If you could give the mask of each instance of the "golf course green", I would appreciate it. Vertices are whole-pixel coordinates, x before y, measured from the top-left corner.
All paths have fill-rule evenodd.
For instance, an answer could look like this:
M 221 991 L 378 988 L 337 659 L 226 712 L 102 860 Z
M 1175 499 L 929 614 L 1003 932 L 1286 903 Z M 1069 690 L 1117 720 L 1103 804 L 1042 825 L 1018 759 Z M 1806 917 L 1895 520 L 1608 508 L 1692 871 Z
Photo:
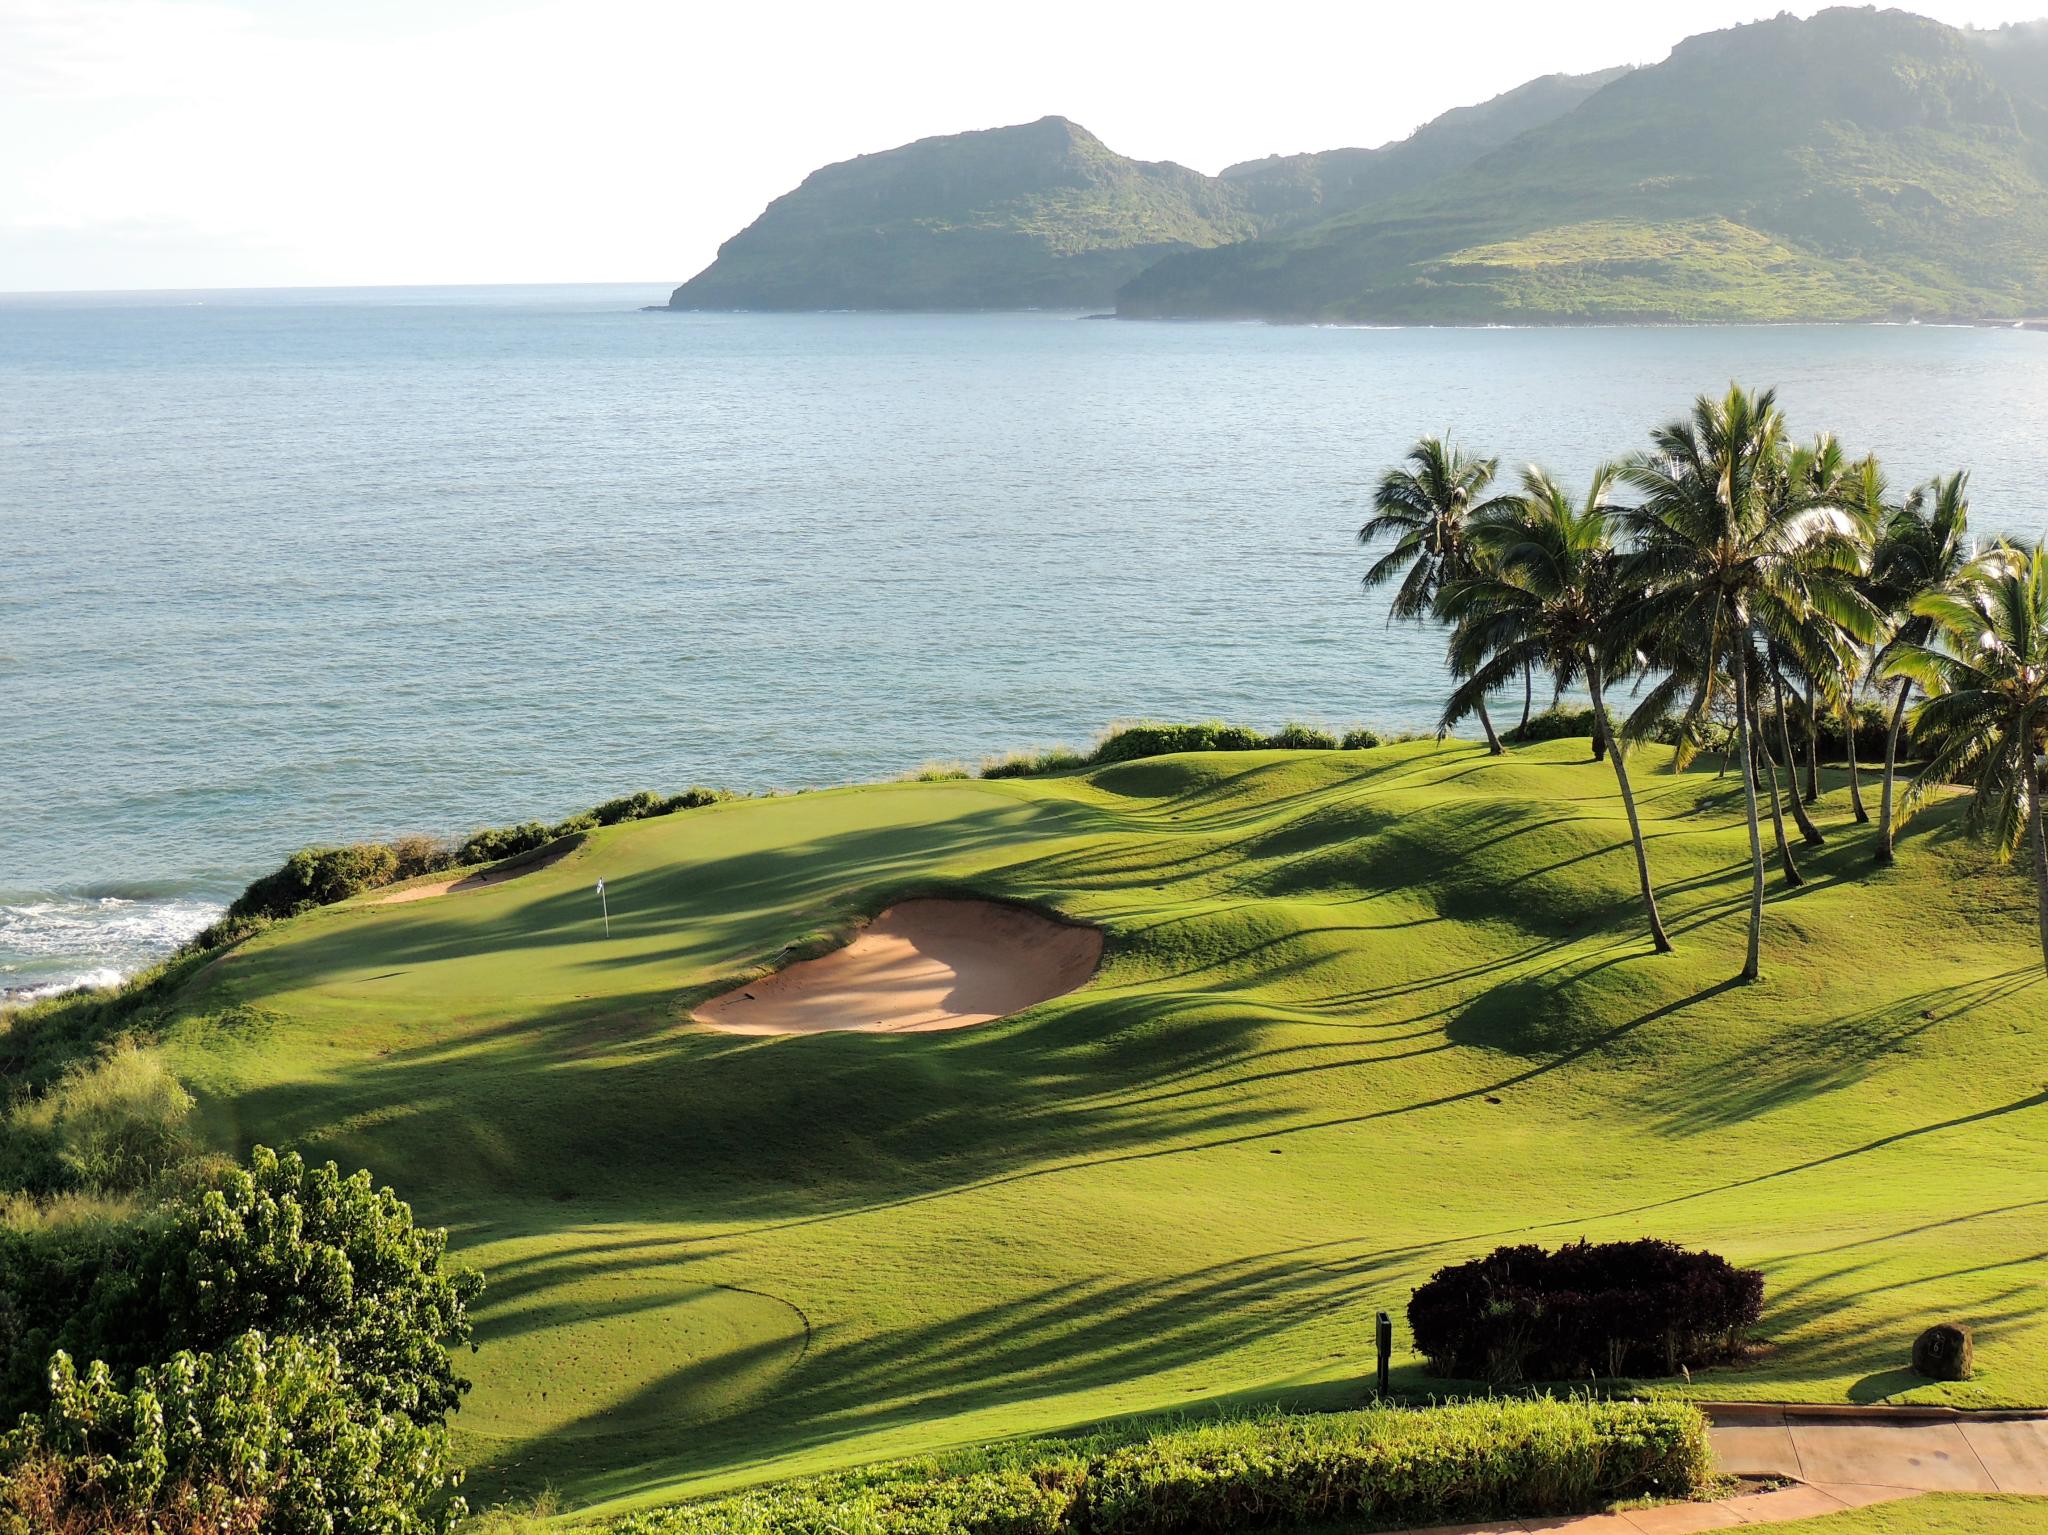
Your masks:
M 1813 812 L 1829 843 L 1801 851 L 1805 888 L 1770 887 L 1760 983 L 1739 986 L 1749 887 L 1741 785 L 1711 760 L 1674 776 L 1664 747 L 1636 749 L 1636 787 L 1674 955 L 1652 954 L 1614 774 L 1577 738 L 1490 755 L 1469 743 L 1173 755 L 1034 780 L 910 782 L 734 801 L 595 831 L 563 860 L 506 883 L 394 905 L 369 896 L 280 923 L 203 970 L 184 991 L 165 1045 L 217 1146 L 284 1145 L 375 1171 L 489 1276 L 457 1434 L 475 1503 L 552 1486 L 570 1507 L 646 1505 L 742 1482 L 1137 1414 L 1233 1403 L 1355 1404 L 1370 1366 L 1372 1319 L 1440 1267 L 1503 1243 L 1653 1235 L 1712 1249 L 1767 1275 L 1758 1357 L 1682 1387 L 1711 1398 L 2048 1404 L 2048 1004 L 2027 886 L 1962 835 L 1953 803 L 1922 815 L 1883 870 L 1837 776 Z M 701 1028 L 689 1010 L 781 957 L 814 953 L 899 899 L 965 893 L 1025 902 L 1104 929 L 1107 949 L 1092 983 L 1008 1019 L 948 1032 L 747 1037 Z M 1977 1326 L 1976 1378 L 1937 1386 L 1905 1369 L 1913 1336 L 1938 1319 Z M 1444 1392 L 1406 1349 L 1402 1322 L 1395 1386 Z

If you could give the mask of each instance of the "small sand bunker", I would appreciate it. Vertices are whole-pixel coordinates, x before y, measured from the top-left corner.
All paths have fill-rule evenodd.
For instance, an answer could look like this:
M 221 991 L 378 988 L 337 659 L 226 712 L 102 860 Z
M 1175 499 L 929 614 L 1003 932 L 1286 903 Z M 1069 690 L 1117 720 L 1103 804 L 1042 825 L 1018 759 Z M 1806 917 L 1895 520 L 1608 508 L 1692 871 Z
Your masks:
M 397 904 L 497 885 L 545 869 L 565 857 L 584 839 L 572 836 L 529 854 L 472 874 L 451 876 L 447 878 L 409 886 L 377 897 L 373 904 Z
M 917 899 L 890 906 L 843 948 L 770 974 L 698 1006 L 694 1017 L 709 1027 L 740 1034 L 804 1034 L 830 1031 L 919 1032 L 948 1030 L 986 1023 L 1079 988 L 1093 976 L 1102 954 L 1103 936 L 1097 929 L 1059 921 L 1022 908 L 978 900 Z

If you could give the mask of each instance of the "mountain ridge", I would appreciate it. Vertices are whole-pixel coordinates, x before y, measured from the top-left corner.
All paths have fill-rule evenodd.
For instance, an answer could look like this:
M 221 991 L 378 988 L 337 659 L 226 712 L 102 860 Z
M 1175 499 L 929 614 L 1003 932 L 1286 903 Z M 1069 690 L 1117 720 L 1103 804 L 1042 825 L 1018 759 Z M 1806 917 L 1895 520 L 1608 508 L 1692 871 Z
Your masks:
M 1572 109 L 1428 185 L 1206 260 L 1169 256 L 1119 292 L 1120 315 L 1440 323 L 2017 317 L 2048 306 L 2048 157 L 2024 129 L 2035 97 L 2021 101 L 1980 62 L 1987 43 L 1908 12 L 1835 8 L 1803 21 L 1787 16 L 1686 39 L 1663 62 L 1616 78 Z M 2030 48 L 2013 47 L 2008 72 L 2017 80 L 2034 68 Z
M 1212 177 L 1173 162 L 1130 160 L 1066 117 L 937 137 L 821 167 L 721 246 L 716 260 L 672 293 L 669 308 L 957 310 L 1109 307 L 1122 317 L 1438 324 L 2025 318 L 2048 310 L 2048 21 L 1962 30 L 1903 11 L 1836 7 L 1804 20 L 1788 15 L 1684 39 L 1657 65 L 1538 77 L 1486 101 L 1451 109 L 1390 144 L 1241 160 Z

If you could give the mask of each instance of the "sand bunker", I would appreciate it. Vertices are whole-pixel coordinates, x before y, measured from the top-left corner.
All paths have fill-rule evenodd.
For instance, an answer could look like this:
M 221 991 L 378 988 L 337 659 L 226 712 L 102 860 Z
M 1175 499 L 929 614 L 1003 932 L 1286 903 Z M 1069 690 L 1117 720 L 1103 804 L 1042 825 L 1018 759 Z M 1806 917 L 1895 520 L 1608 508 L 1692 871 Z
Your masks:
M 373 904 L 397 904 L 497 885 L 545 869 L 565 857 L 584 839 L 572 835 L 537 851 L 478 872 L 409 886 L 377 897 Z
M 1102 955 L 1103 937 L 1099 930 L 1058 921 L 1022 908 L 978 900 L 917 899 L 890 906 L 845 947 L 772 973 L 698 1006 L 696 1020 L 716 1029 L 743 1034 L 804 1034 L 829 1031 L 920 1032 L 956 1029 L 994 1020 L 1079 988 L 1092 977 Z

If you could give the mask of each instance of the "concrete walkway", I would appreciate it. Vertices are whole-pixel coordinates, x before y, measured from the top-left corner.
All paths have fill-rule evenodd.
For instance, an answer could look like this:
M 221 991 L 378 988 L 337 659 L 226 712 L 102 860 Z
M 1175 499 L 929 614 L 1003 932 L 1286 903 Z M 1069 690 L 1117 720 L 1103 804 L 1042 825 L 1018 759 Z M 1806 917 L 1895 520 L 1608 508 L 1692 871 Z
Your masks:
M 1710 1408 L 1713 1446 L 1722 1471 L 1732 1476 L 1787 1480 L 1796 1486 L 1709 1503 L 1675 1504 L 1616 1514 L 1445 1527 L 1425 1535 L 1511 1535 L 1515 1532 L 1558 1531 L 1579 1535 L 1682 1535 L 1803 1519 L 1936 1491 L 2048 1495 L 2048 1416 L 1875 1409 L 1826 1411 L 1793 1407 L 1736 1405 Z

